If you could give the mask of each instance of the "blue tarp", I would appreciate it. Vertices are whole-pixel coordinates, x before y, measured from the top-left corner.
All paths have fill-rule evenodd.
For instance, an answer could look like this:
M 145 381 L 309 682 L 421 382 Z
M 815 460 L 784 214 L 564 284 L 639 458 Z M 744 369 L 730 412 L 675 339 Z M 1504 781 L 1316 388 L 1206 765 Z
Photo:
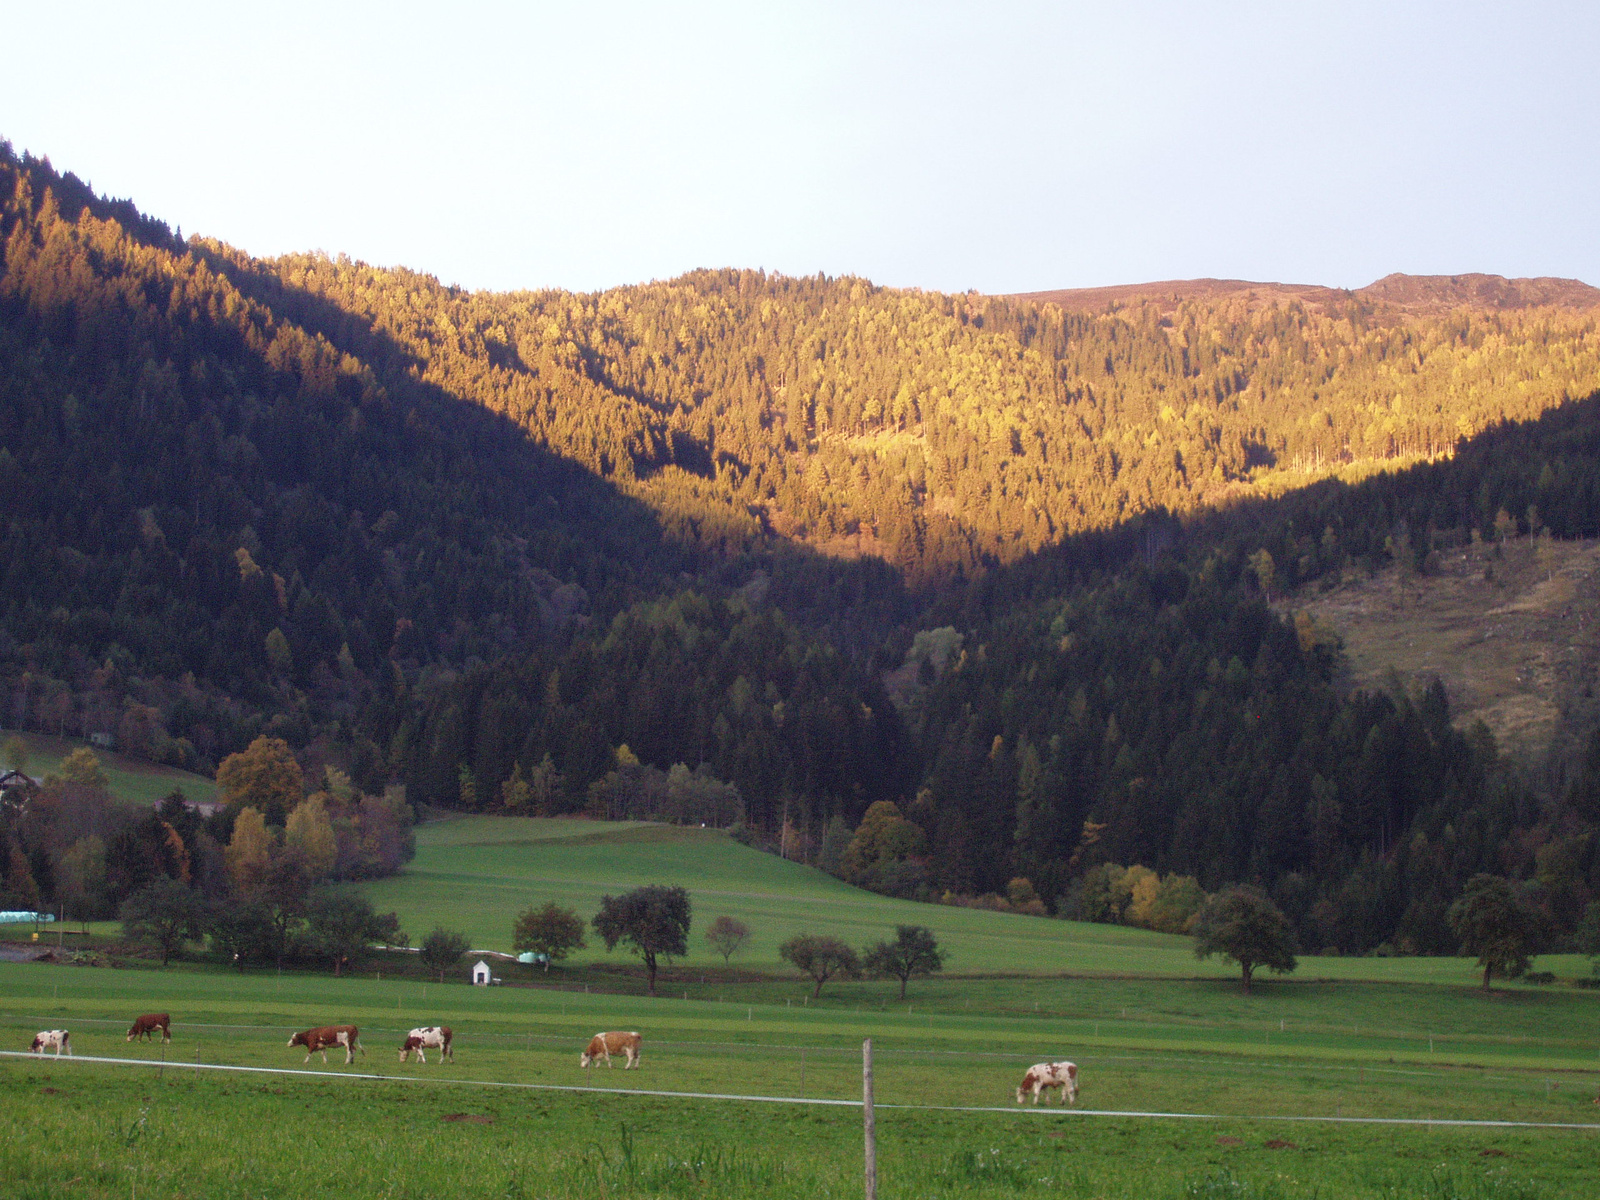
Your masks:
M 0 924 L 43 923 L 55 922 L 55 914 L 45 912 L 37 912 L 25 910 L 0 910 Z

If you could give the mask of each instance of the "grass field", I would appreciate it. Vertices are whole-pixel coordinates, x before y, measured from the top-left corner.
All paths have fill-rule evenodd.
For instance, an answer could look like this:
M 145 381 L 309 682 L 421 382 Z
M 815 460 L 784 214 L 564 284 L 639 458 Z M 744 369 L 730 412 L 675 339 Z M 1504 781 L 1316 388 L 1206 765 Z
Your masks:
M 219 798 L 215 779 L 125 756 L 107 750 L 89 747 L 94 750 L 106 775 L 111 793 L 121 800 L 142 805 L 154 805 L 178 787 L 190 801 L 213 802 Z M 27 773 L 37 778 L 56 770 L 63 759 L 75 749 L 89 746 L 85 740 L 0 729 L 0 744 L 14 736 L 21 737 L 28 749 Z
M 743 919 L 754 931 L 750 945 L 733 963 L 760 972 L 786 971 L 776 948 L 795 932 L 830 933 L 858 946 L 892 935 L 895 923 L 927 924 L 950 953 L 947 970 L 956 975 L 1081 973 L 1223 978 L 1236 972 L 1222 961 L 1197 962 L 1190 939 L 1119 926 L 1096 925 L 896 900 L 855 889 L 819 871 L 742 846 L 716 830 L 574 820 L 468 816 L 430 822 L 417 828 L 417 858 L 397 877 L 361 886 L 378 910 L 395 910 L 414 944 L 436 925 L 464 931 L 477 949 L 510 950 L 511 926 L 519 910 L 551 899 L 592 917 L 602 895 L 653 882 L 684 886 L 691 894 L 695 926 L 685 970 L 723 963 L 698 933 L 723 912 Z M 1472 960 L 1448 958 L 1302 958 L 1301 978 L 1470 985 L 1478 978 Z M 1590 973 L 1586 961 L 1548 956 L 1538 966 L 1564 976 Z M 570 960 L 574 965 L 627 960 L 621 951 L 609 956 L 594 941 Z
M 6 1197 L 740 1197 L 859 1196 L 861 1039 L 875 1040 L 881 1193 L 888 1197 L 1064 1196 L 1103 1200 L 1226 1197 L 1266 1200 L 1556 1200 L 1594 1196 L 1600 1133 L 1600 994 L 1567 987 L 1502 986 L 1484 996 L 1468 959 L 1304 959 L 1297 975 L 1263 979 L 1247 998 L 1226 965 L 1196 963 L 1186 940 L 1135 930 L 888 900 L 696 828 L 464 816 L 420 826 L 417 859 L 402 876 L 362 886 L 379 908 L 395 908 L 415 940 L 436 924 L 468 931 L 480 949 L 508 948 L 511 920 L 522 907 L 553 898 L 590 916 L 602 895 L 645 883 L 684 884 L 694 897 L 693 953 L 665 974 L 660 998 L 646 998 L 633 959 L 592 948 L 547 973 L 509 965 L 496 968 L 518 987 L 425 983 L 405 953 L 379 954 L 352 976 L 236 971 L 211 963 L 164 971 L 0 963 L 0 1049 L 23 1050 L 36 1029 L 69 1028 L 77 1055 L 134 1058 L 158 1067 L 0 1057 L 0 1177 Z M 883 980 L 831 982 L 819 999 L 777 960 L 776 945 L 793 931 L 833 932 L 859 946 L 904 921 L 930 925 L 951 954 L 946 975 L 913 982 L 906 1002 Z M 1081 1064 L 1080 1112 L 1015 1110 L 1010 1094 L 1028 1063 L 1065 1056 Z M 595 1029 L 639 1029 L 646 1040 L 641 1070 L 580 1072 L 576 1055 Z M 349 1067 L 285 1047 L 290 1030 L 331 1023 L 358 1023 L 368 1052 Z M 456 1062 L 400 1065 L 395 1049 L 409 1027 L 447 1023 L 457 1032 Z M 752 924 L 754 943 L 730 972 L 698 936 L 723 911 Z M 122 1036 L 135 1014 L 171 1011 L 174 1043 L 130 1046 Z M 1546 958 L 1538 964 L 1563 976 L 1588 973 L 1587 961 Z M 1546 1127 L 1444 1126 L 1442 1121 L 1534 1122 Z M 1204 1119 L 1160 1119 L 1136 1113 L 1199 1114 Z M 1351 1124 L 1353 1118 L 1436 1124 Z
M 70 1027 L 77 1054 L 288 1069 L 292 1074 L 230 1075 L 15 1058 L 0 1058 L 0 1111 L 11 1134 L 0 1146 L 0 1173 L 11 1196 L 806 1196 L 859 1194 L 860 1134 L 857 1109 L 487 1086 L 593 1084 L 630 1090 L 859 1099 L 861 1038 L 875 1040 L 883 1196 L 1515 1197 L 1536 1200 L 1594 1195 L 1594 1130 L 1308 1124 L 1282 1119 L 1324 1115 L 1593 1123 L 1600 1045 L 1594 997 L 1568 990 L 1522 991 L 1488 999 L 1440 985 L 1282 984 L 1249 1001 L 1211 981 L 1075 979 L 1074 1016 L 1026 1012 L 1023 981 L 972 981 L 971 1009 L 956 1006 L 958 984 L 910 1009 L 883 1005 L 883 985 L 851 984 L 820 1006 L 759 1002 L 754 994 L 725 1002 L 390 980 L 0 964 L 0 1044 L 22 1049 L 36 1028 Z M 1064 1054 L 1081 1064 L 1084 1109 L 1215 1113 L 1208 1122 L 894 1107 L 899 1104 L 1010 1108 L 1010 1092 L 1028 1062 Z M 369 1053 L 347 1069 L 336 1053 L 328 1067 L 284 1046 L 290 1029 L 334 1021 L 361 1024 Z M 642 1069 L 582 1075 L 576 1053 L 596 1028 L 636 1028 L 646 1035 Z M 394 1048 L 410 1025 L 439 1022 L 457 1030 L 457 1062 L 399 1065 Z M 1454 1046 L 1401 1048 L 1385 1031 L 1427 1003 L 1458 1031 Z M 132 1015 L 156 1008 L 174 1013 L 173 1045 L 127 1045 L 122 1036 Z M 301 1154 L 296 1130 L 338 1129 Z M 383 1079 L 331 1080 L 320 1072 L 378 1074 Z

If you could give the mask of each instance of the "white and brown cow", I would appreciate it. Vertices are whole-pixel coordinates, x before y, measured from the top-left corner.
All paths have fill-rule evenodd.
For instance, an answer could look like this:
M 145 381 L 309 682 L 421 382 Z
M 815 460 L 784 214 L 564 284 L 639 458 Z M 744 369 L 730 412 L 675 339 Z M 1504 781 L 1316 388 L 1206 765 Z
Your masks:
M 30 1052 L 42 1055 L 45 1049 L 52 1047 L 58 1058 L 64 1048 L 69 1057 L 73 1054 L 70 1044 L 70 1036 L 68 1030 L 50 1030 L 38 1032 L 34 1037 L 30 1048 Z
M 161 1032 L 163 1042 L 171 1042 L 170 1017 L 168 1013 L 143 1014 L 137 1018 L 128 1032 L 126 1040 L 132 1042 L 142 1037 L 146 1040 L 152 1040 L 156 1030 Z
M 625 1070 L 638 1067 L 643 1039 L 638 1032 L 602 1032 L 596 1034 L 580 1057 L 580 1066 L 585 1068 L 598 1059 L 604 1059 L 609 1070 L 611 1066 L 611 1055 L 620 1053 L 626 1056 Z
M 1016 1090 L 1016 1102 L 1020 1104 L 1031 1091 L 1034 1105 L 1038 1105 L 1040 1093 L 1053 1088 L 1061 1088 L 1061 1103 L 1071 1102 L 1075 1104 L 1078 1092 L 1078 1067 L 1072 1062 L 1037 1063 L 1028 1069 L 1023 1080 Z
M 305 1046 L 307 1050 L 305 1062 L 309 1062 L 312 1053 L 319 1051 L 327 1063 L 327 1050 L 331 1047 L 342 1047 L 346 1049 L 346 1066 L 353 1062 L 354 1050 L 359 1048 L 365 1057 L 365 1049 L 359 1042 L 359 1029 L 353 1025 L 319 1027 L 293 1034 L 288 1043 L 288 1047 Z
M 400 1062 L 407 1062 L 411 1052 L 415 1051 L 420 1062 L 426 1063 L 424 1048 L 435 1048 L 439 1050 L 441 1061 L 447 1058 L 453 1062 L 452 1039 L 453 1035 L 450 1027 L 420 1027 L 411 1030 L 400 1050 Z

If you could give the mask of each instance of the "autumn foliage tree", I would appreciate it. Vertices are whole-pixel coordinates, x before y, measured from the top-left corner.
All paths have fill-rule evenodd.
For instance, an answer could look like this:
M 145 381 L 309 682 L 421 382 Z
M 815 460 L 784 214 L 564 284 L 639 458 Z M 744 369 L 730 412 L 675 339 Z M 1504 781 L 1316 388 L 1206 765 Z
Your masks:
M 283 826 L 287 817 L 304 799 L 303 772 L 286 742 L 282 739 L 262 736 L 252 741 L 246 750 L 227 756 L 217 768 L 217 783 L 224 803 L 235 808 L 252 807 L 258 810 L 269 825 Z

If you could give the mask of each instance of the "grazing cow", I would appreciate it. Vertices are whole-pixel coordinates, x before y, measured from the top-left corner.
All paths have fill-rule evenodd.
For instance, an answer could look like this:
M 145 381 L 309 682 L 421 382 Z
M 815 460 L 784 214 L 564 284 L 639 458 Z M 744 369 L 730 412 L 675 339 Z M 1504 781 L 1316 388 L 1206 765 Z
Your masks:
M 128 1032 L 126 1040 L 132 1042 L 142 1037 L 146 1040 L 152 1040 L 155 1031 L 160 1030 L 164 1042 L 171 1042 L 169 1014 L 165 1013 L 140 1015 Z
M 1022 1082 L 1016 1090 L 1016 1103 L 1022 1103 L 1026 1094 L 1031 1092 L 1034 1105 L 1038 1104 L 1041 1092 L 1053 1088 L 1061 1088 L 1061 1103 L 1071 1102 L 1075 1104 L 1078 1092 L 1077 1065 L 1070 1062 L 1038 1063 L 1028 1069 Z
M 64 1048 L 69 1056 L 73 1054 L 70 1044 L 69 1031 L 64 1030 L 39 1031 L 34 1037 L 30 1048 L 30 1052 L 42 1055 L 46 1048 L 53 1048 L 55 1053 L 58 1058 Z
M 344 1047 L 347 1053 L 346 1066 L 353 1062 L 354 1050 L 359 1048 L 365 1057 L 365 1049 L 359 1042 L 359 1030 L 354 1024 L 315 1028 L 290 1036 L 288 1047 L 305 1046 L 307 1050 L 305 1062 L 309 1062 L 312 1053 L 320 1051 L 326 1064 L 328 1047 Z
M 447 1058 L 453 1062 L 452 1039 L 452 1030 L 448 1027 L 419 1027 L 411 1030 L 400 1050 L 400 1062 L 408 1061 L 410 1053 L 415 1051 L 420 1062 L 426 1063 L 424 1047 L 439 1049 L 441 1061 Z
M 623 1053 L 626 1057 L 625 1069 L 637 1068 L 641 1052 L 642 1040 L 639 1032 L 602 1032 L 595 1035 L 580 1058 L 580 1066 L 586 1068 L 595 1060 L 603 1058 L 610 1070 L 612 1054 Z

